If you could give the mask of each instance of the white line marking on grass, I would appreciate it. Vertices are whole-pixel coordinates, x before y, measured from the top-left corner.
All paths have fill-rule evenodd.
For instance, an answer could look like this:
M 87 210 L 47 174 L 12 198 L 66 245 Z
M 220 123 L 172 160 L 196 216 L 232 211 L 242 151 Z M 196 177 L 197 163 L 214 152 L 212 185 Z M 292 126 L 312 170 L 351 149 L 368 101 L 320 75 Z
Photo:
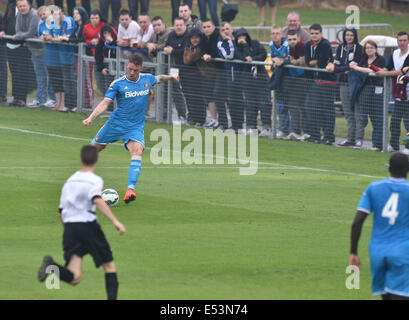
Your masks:
M 196 166 L 192 165 L 188 166 L 162 166 L 142 166 L 143 169 L 239 169 L 243 167 L 237 166 Z M 36 166 L 0 166 L 0 169 L 74 169 L 78 169 L 78 166 Z M 281 167 L 260 167 L 260 169 L 265 170 L 284 170 L 282 169 L 291 170 L 306 170 L 305 168 L 301 168 L 285 167 L 279 166 Z M 129 169 L 129 167 L 119 166 L 98 166 L 97 169 Z
M 311 171 L 332 173 L 344 175 L 363 177 L 367 178 L 376 179 L 381 179 L 386 177 L 375 176 L 371 175 L 348 172 L 339 171 L 335 170 L 314 168 L 289 165 L 277 163 L 264 162 L 258 161 L 258 165 L 262 165 L 280 167 L 280 169 L 284 169 L 291 170 L 289 169 Z M 91 142 L 91 139 L 80 138 L 48 133 L 32 131 L 30 130 L 0 126 L 0 129 L 7 130 L 15 131 L 23 133 L 41 135 L 58 138 L 72 140 Z M 214 156 L 214 157 L 226 160 L 234 160 L 236 161 L 240 159 L 234 159 L 226 157 L 222 157 Z M 169 166 L 171 167 L 161 167 L 164 168 L 184 168 L 186 167 L 174 166 L 175 167 Z M 111 143 L 114 145 L 123 146 L 123 144 L 119 143 Z M 188 168 L 200 168 L 202 167 L 189 166 Z M 201 156 L 206 156 L 206 154 L 201 154 Z M 150 149 L 148 146 L 144 149 Z M 161 168 L 159 166 L 153 168 Z M 257 167 L 260 169 L 264 167 Z M 243 168 L 241 167 L 234 167 L 237 168 Z M 213 168 L 219 168 L 218 166 Z M 6 168 L 5 166 L 1 168 Z M 7 167 L 10 169 L 12 167 Z

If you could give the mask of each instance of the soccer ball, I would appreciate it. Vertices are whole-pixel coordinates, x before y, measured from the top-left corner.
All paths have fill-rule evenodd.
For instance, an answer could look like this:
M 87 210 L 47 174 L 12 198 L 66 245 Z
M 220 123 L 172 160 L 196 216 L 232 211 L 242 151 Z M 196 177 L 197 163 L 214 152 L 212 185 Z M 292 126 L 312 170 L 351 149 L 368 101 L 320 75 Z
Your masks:
M 102 198 L 106 203 L 109 206 L 114 206 L 118 203 L 119 199 L 119 196 L 116 190 L 112 189 L 104 189 L 102 193 Z

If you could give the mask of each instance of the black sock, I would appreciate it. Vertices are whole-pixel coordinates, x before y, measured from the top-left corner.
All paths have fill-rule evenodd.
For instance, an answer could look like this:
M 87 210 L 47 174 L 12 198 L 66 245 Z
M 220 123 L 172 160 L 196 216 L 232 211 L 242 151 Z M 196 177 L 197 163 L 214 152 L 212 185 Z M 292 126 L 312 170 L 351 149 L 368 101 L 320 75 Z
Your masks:
M 65 282 L 70 283 L 72 282 L 74 278 L 74 274 L 69 270 L 66 268 L 61 266 L 54 262 L 50 265 L 54 265 L 55 266 L 59 269 L 60 279 L 61 280 Z
M 105 273 L 105 280 L 107 295 L 107 299 L 110 300 L 116 300 L 117 298 L 118 287 L 119 285 L 117 278 L 117 273 Z

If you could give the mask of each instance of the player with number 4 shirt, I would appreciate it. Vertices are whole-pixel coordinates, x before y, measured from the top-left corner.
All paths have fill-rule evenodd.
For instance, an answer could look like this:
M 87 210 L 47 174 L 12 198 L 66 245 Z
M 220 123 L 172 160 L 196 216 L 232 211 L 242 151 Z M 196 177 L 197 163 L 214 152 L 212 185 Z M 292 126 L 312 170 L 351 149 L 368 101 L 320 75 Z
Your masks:
M 372 295 L 381 295 L 384 300 L 409 299 L 409 182 L 406 178 L 409 170 L 408 156 L 398 152 L 392 155 L 389 162 L 390 177 L 379 181 L 372 182 L 364 192 L 358 206 L 357 212 L 351 230 L 351 247 L 349 265 L 354 265 L 361 268 L 361 263 L 358 254 L 358 243 L 364 221 L 369 214 L 373 213 L 373 221 L 372 234 L 369 246 L 370 264 L 372 279 Z

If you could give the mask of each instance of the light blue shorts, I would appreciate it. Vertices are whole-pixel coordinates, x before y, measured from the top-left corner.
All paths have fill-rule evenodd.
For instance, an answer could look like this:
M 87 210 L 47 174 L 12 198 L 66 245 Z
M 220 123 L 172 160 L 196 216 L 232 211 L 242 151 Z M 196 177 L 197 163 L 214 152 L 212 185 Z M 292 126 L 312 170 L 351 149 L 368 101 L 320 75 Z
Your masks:
M 370 250 L 370 260 L 372 279 L 372 295 L 382 295 L 388 293 L 400 296 L 409 297 L 409 256 L 408 245 L 404 244 L 402 245 L 390 246 L 386 247 L 372 246 Z
M 144 137 L 143 130 L 137 129 L 129 129 L 127 130 L 121 127 L 116 126 L 111 124 L 107 122 L 99 131 L 94 138 L 90 144 L 108 145 L 107 144 L 115 142 L 119 140 L 123 140 L 125 149 L 129 150 L 126 145 L 129 141 L 133 141 L 138 142 L 145 148 L 145 142 Z

